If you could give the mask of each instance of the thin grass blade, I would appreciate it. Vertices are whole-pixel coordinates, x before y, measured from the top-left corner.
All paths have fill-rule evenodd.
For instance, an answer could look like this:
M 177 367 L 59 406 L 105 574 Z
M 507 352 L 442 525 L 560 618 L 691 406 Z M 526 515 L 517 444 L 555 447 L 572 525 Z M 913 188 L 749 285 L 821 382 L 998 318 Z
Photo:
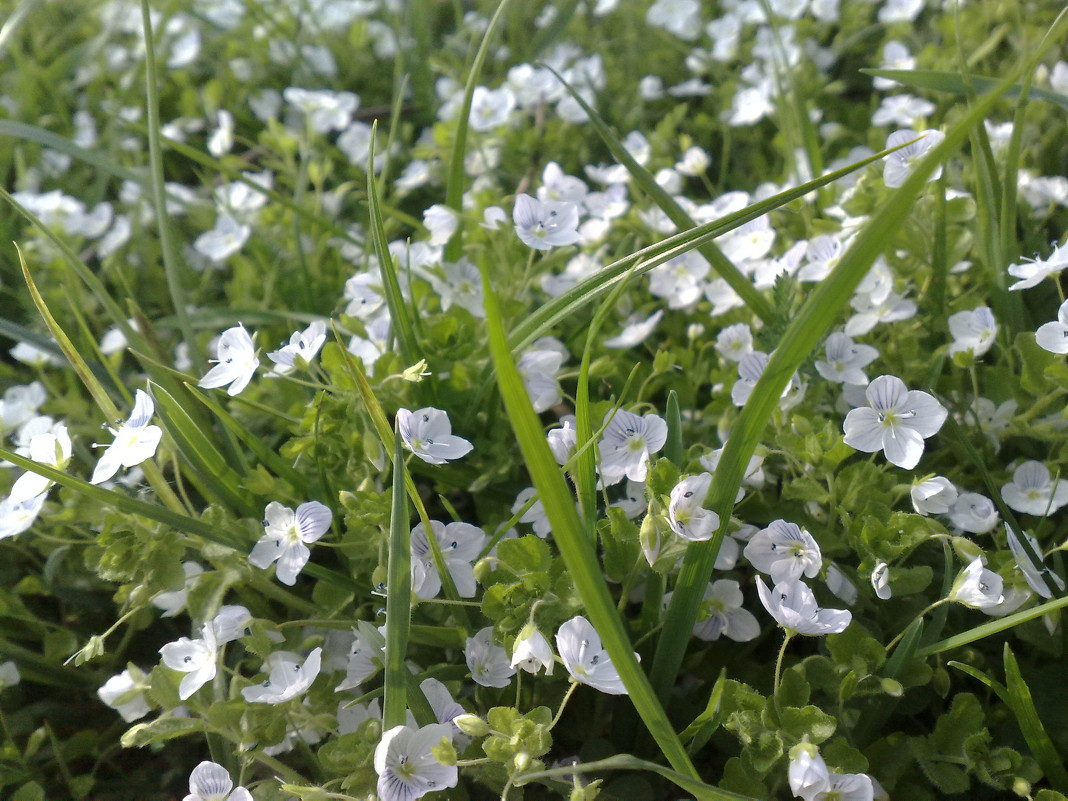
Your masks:
M 861 69 L 860 72 L 867 75 L 886 78 L 910 87 L 950 93 L 963 96 L 969 94 L 965 81 L 959 73 L 933 70 L 911 70 Z M 1068 96 L 1048 90 L 1031 89 L 1030 94 L 1034 97 L 1057 105 L 1068 110 Z M 999 81 L 993 78 L 977 76 L 971 76 L 970 80 L 975 91 L 984 94 L 993 90 L 999 85 Z M 1015 83 L 1003 93 L 1009 97 L 1018 97 L 1023 89 L 1021 83 Z
M 1037 606 L 996 619 L 934 643 L 920 647 L 916 652 L 916 657 L 926 657 L 955 649 L 1008 630 L 1016 626 L 1068 606 L 1068 596 L 1052 599 Z
M 387 579 L 383 723 L 384 730 L 406 723 L 406 703 L 409 672 L 405 664 L 409 634 L 411 610 L 411 549 L 403 454 L 399 430 L 394 437 L 393 457 L 394 469 L 388 554 Z
M 1009 644 L 1005 643 L 1003 653 L 1006 681 L 1006 701 L 1014 715 L 1033 756 L 1039 764 L 1052 787 L 1062 793 L 1068 792 L 1068 773 L 1064 765 L 1064 760 L 1051 740 L 1039 716 L 1027 683 L 1021 675 L 1017 661 Z

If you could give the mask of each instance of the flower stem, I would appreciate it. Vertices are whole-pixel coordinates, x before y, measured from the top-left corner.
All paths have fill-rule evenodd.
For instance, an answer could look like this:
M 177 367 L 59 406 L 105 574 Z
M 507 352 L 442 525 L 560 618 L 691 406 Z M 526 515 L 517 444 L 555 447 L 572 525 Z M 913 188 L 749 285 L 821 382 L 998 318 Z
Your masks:
M 949 597 L 938 600 L 921 611 L 916 617 L 917 619 L 923 617 L 938 607 L 950 601 Z M 903 629 L 899 634 L 894 637 L 886 647 L 887 652 L 893 649 L 899 642 L 912 625 L 910 620 L 910 624 Z
M 572 681 L 568 689 L 565 693 L 561 701 L 559 709 L 551 722 L 548 728 L 550 731 L 557 725 L 568 702 L 571 696 L 577 687 L 579 682 Z
M 777 657 L 774 676 L 774 694 L 777 695 L 780 684 L 782 667 L 787 647 L 789 643 L 796 634 L 796 632 L 790 629 L 785 629 L 785 636 Z

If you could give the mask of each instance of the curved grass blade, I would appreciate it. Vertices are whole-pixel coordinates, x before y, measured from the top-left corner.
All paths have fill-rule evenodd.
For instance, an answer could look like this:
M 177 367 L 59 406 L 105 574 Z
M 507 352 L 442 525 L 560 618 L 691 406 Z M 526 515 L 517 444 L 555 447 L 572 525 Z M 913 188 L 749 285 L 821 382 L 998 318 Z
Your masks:
M 959 73 L 933 70 L 912 70 L 860 69 L 861 73 L 875 77 L 883 77 L 912 87 L 961 95 L 968 95 L 968 88 L 966 82 Z M 1031 88 L 1030 95 L 1059 106 L 1068 110 L 1068 96 L 1056 92 Z M 999 86 L 998 79 L 971 75 L 970 80 L 975 91 L 981 93 L 990 92 Z M 1020 83 L 1014 83 L 1003 93 L 1009 97 L 1016 97 L 1020 95 L 1023 88 Z
M 387 729 L 404 724 L 406 719 L 406 701 L 409 672 L 405 663 L 409 635 L 411 608 L 411 545 L 405 482 L 406 473 L 399 429 L 394 436 L 393 460 L 394 466 L 388 555 L 387 580 L 383 720 L 383 728 Z
M 573 499 L 545 438 L 539 418 L 535 412 L 514 362 L 502 324 L 497 298 L 489 279 L 486 264 L 480 265 L 485 303 L 488 338 L 500 393 L 527 468 L 549 519 L 557 545 L 583 602 L 589 619 L 598 632 L 636 709 L 666 758 L 673 767 L 695 781 L 698 775 L 640 666 L 623 623 L 615 608 L 592 544 L 587 537 Z
M 818 285 L 784 334 L 732 430 L 709 492 L 710 505 L 720 516 L 722 524 L 712 539 L 688 546 L 659 640 L 651 677 L 660 698 L 667 698 L 682 662 L 712 568 L 731 517 L 735 495 L 743 480 L 745 468 L 791 377 L 837 319 L 855 289 L 910 212 L 914 201 L 934 169 L 957 149 L 975 125 L 980 124 L 1011 81 L 1002 82 L 998 91 L 980 101 L 917 166 L 879 211 L 859 233 L 831 275 Z
M 719 675 L 711 691 L 705 708 L 679 736 L 685 741 L 689 741 L 686 749 L 691 755 L 696 754 L 708 741 L 713 733 L 718 729 L 722 722 L 723 716 L 720 711 L 721 703 L 726 684 L 726 668 L 721 668 Z
M 949 651 L 1008 630 L 1016 626 L 1062 608 L 1068 607 L 1068 595 L 1010 615 L 989 621 L 979 626 L 917 649 L 916 657 L 925 657 Z
M 773 210 L 884 158 L 898 148 L 891 148 L 778 194 L 724 217 L 681 232 L 615 261 L 567 291 L 543 304 L 515 327 L 509 335 L 510 346 L 517 352 L 548 332 L 551 328 L 612 288 L 632 267 L 635 275 L 640 275 L 666 262 Z
M 626 168 L 642 191 L 651 197 L 657 205 L 680 230 L 694 229 L 698 225 L 683 209 L 674 198 L 657 183 L 653 175 L 635 160 L 596 112 L 562 76 L 550 67 L 546 66 L 558 79 L 587 114 L 595 130 L 608 147 L 613 157 Z M 716 273 L 727 281 L 743 300 L 748 308 L 767 324 L 774 319 L 774 311 L 770 304 L 722 252 L 714 242 L 707 241 L 696 248 L 712 266 Z
M 72 157 L 114 177 L 140 184 L 145 180 L 142 174 L 118 164 L 107 158 L 98 151 L 86 149 L 74 144 L 71 140 L 40 127 L 12 120 L 0 120 L 0 135 L 19 139 L 40 145 Z
M 1003 653 L 1006 681 L 1006 702 L 1012 711 L 1032 754 L 1041 767 L 1046 778 L 1055 789 L 1062 793 L 1068 792 L 1068 771 L 1065 770 L 1064 761 L 1046 731 L 1036 709 L 1029 687 L 1021 675 L 1017 661 L 1008 643 L 1004 643 Z
M 462 213 L 462 198 L 466 177 L 464 164 L 473 94 L 488 52 L 490 42 L 510 0 L 501 0 L 486 29 L 468 75 L 462 102 L 457 120 L 457 125 L 450 160 L 446 191 L 445 205 L 454 210 L 458 215 Z M 458 216 L 458 225 L 446 246 L 444 258 L 448 261 L 457 261 L 462 254 L 463 221 L 462 216 Z
M 655 763 L 625 754 L 620 754 L 601 760 L 523 774 L 522 784 L 549 779 L 559 779 L 570 785 L 575 774 L 617 770 L 652 772 L 672 782 L 701 801 L 757 801 L 751 797 L 726 791 Z

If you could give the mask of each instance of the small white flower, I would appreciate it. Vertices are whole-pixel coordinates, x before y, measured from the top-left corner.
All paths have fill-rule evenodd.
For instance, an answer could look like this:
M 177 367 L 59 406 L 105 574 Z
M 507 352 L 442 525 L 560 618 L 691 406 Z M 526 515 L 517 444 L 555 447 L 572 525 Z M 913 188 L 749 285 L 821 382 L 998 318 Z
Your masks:
M 1055 246 L 1051 254 L 1047 259 L 1025 259 L 1023 263 L 1010 265 L 1008 269 L 1009 274 L 1020 280 L 1008 287 L 1010 291 L 1030 288 L 1036 286 L 1046 278 L 1057 274 L 1068 267 L 1068 246 Z
M 590 622 L 584 616 L 576 616 L 561 625 L 556 635 L 557 649 L 571 677 L 577 682 L 588 685 L 608 694 L 620 695 L 628 693 L 608 654 L 602 647 L 600 637 Z
M 171 669 L 186 673 L 179 685 L 179 700 L 185 700 L 215 677 L 218 652 L 215 630 L 211 623 L 205 623 L 201 630 L 201 638 L 193 640 L 185 637 L 165 645 L 159 650 L 164 665 Z
M 495 644 L 493 640 L 493 626 L 482 629 L 466 640 L 465 655 L 472 679 L 480 686 L 500 688 L 508 686 L 516 671 L 503 647 Z
M 60 470 L 65 470 L 71 456 L 71 442 L 65 425 L 60 424 L 54 429 L 54 433 L 40 433 L 31 437 L 29 444 L 29 458 L 33 461 Z M 32 509 L 34 504 L 27 503 L 45 494 L 55 484 L 52 480 L 32 472 L 26 472 L 19 476 L 12 485 L 7 501 L 12 505 L 22 505 L 24 513 Z
M 345 679 L 334 689 L 340 691 L 357 687 L 384 667 L 384 656 L 385 646 L 384 627 L 376 628 L 371 622 L 360 620 L 353 632 L 354 638 L 348 657 Z
M 704 641 L 717 641 L 722 635 L 735 642 L 748 642 L 759 636 L 760 626 L 754 615 L 742 607 L 744 599 L 739 582 L 727 579 L 720 579 L 707 585 L 704 595 L 704 600 L 701 606 L 702 614 L 708 617 L 696 623 L 693 629 L 693 635 Z
M 857 450 L 869 453 L 883 451 L 888 461 L 903 469 L 912 469 L 919 461 L 924 449 L 923 440 L 937 433 L 949 413 L 937 400 L 927 393 L 916 390 L 910 391 L 898 377 L 884 375 L 873 380 L 864 393 L 870 406 L 850 410 L 844 421 L 845 443 Z
M 605 347 L 613 349 L 627 349 L 643 342 L 657 326 L 664 315 L 664 311 L 661 309 L 656 311 L 647 318 L 643 318 L 639 315 L 628 318 L 619 334 L 604 341 Z
M 848 610 L 820 609 L 811 590 L 800 580 L 790 580 L 778 583 L 770 590 L 759 576 L 756 586 L 762 603 L 768 612 L 783 628 L 803 635 L 816 636 L 843 632 L 851 621 L 851 614 Z
M 1012 529 L 1007 524 L 1005 528 L 1007 543 L 1029 587 L 1036 593 L 1042 597 L 1048 599 L 1052 598 L 1052 593 L 1044 577 L 1051 579 L 1061 592 L 1065 589 L 1065 582 L 1060 576 L 1044 566 L 1041 561 L 1036 565 Z M 1041 560 L 1043 555 L 1037 540 L 1025 531 L 1024 535 L 1036 556 Z
M 955 486 L 947 478 L 940 476 L 935 476 L 925 479 L 913 485 L 910 491 L 911 500 L 915 511 L 920 515 L 946 514 L 957 500 L 958 492 Z
M 284 653 L 272 654 L 268 661 L 270 668 L 269 678 L 262 683 L 243 688 L 241 693 L 245 700 L 252 703 L 280 704 L 295 698 L 307 691 L 320 672 L 322 648 L 317 647 L 311 651 L 303 663 L 298 662 L 291 654 Z
M 870 345 L 854 343 L 851 337 L 841 332 L 835 332 L 828 336 L 825 346 L 826 361 L 817 360 L 814 365 L 821 376 L 828 381 L 840 384 L 868 385 L 868 379 L 863 369 L 878 357 L 879 351 Z
M 465 598 L 475 597 L 477 587 L 473 569 L 473 565 L 486 541 L 486 536 L 482 529 L 467 523 L 453 522 L 446 525 L 438 521 L 431 521 L 431 527 L 446 566 L 460 597 Z M 441 588 L 441 578 L 432 557 L 431 548 L 423 523 L 419 523 L 411 530 L 412 569 L 412 592 L 420 598 L 427 599 L 436 597 Z
M 315 320 L 303 331 L 293 332 L 287 344 L 278 349 L 267 354 L 268 358 L 275 364 L 273 372 L 279 375 L 289 374 L 294 368 L 306 369 L 326 341 L 326 323 L 321 320 Z
M 162 617 L 173 617 L 180 613 L 185 607 L 189 591 L 198 576 L 204 572 L 203 567 L 195 562 L 189 561 L 181 563 L 185 578 L 182 588 L 176 590 L 157 593 L 151 600 L 152 605 L 163 611 Z
M 956 313 L 949 318 L 948 323 L 953 340 L 948 351 L 951 356 L 956 353 L 970 351 L 973 357 L 977 359 L 986 354 L 993 344 L 997 333 L 997 324 L 991 310 L 984 305 L 975 309 Z
M 741 407 L 747 402 L 763 372 L 770 360 L 770 356 L 760 351 L 753 351 L 744 355 L 738 363 L 738 372 L 739 378 L 731 388 L 731 398 L 734 405 Z M 785 411 L 794 407 L 803 400 L 807 385 L 801 381 L 796 372 L 780 396 L 779 407 Z
M 441 247 L 446 245 L 458 227 L 459 217 L 454 210 L 442 204 L 435 204 L 426 209 L 423 214 L 423 223 L 430 233 L 429 244 L 433 247 Z
M 1064 301 L 1058 309 L 1058 317 L 1056 321 L 1048 322 L 1039 327 L 1035 335 L 1037 344 L 1044 349 L 1055 354 L 1068 354 L 1068 301 Z
M 856 586 L 850 578 L 832 561 L 827 567 L 825 581 L 828 588 L 834 595 L 850 606 L 856 602 L 858 597 L 858 591 Z
M 744 322 L 725 327 L 717 336 L 715 346 L 716 351 L 724 358 L 733 362 L 738 362 L 748 353 L 753 352 L 753 338 L 750 326 Z
M 544 668 L 546 675 L 552 675 L 555 662 L 552 649 L 546 638 L 531 622 L 521 629 L 514 642 L 511 663 L 511 667 L 518 668 L 530 673 L 535 674 Z
M 397 424 L 404 446 L 422 460 L 431 464 L 443 464 L 447 461 L 463 457 L 474 448 L 468 440 L 451 434 L 451 426 L 447 413 L 442 410 L 426 406 L 413 412 L 407 409 L 399 409 L 397 413 Z
M 162 428 L 148 424 L 154 413 L 154 405 L 149 395 L 140 389 L 136 389 L 135 404 L 130 417 L 119 429 L 107 428 L 114 435 L 114 441 L 108 446 L 96 465 L 90 483 L 99 484 L 112 478 L 121 466 L 127 468 L 140 464 L 154 455 L 162 435 Z
M 307 563 L 310 557 L 310 551 L 307 545 L 316 542 L 330 526 L 332 519 L 332 512 L 327 506 L 315 501 L 302 504 L 295 511 L 273 500 L 265 509 L 264 534 L 254 547 L 248 558 L 250 565 L 266 570 L 274 561 L 278 561 L 276 575 L 279 581 L 290 586 L 295 585 L 296 577 Z
M 703 541 L 711 538 L 720 525 L 720 518 L 715 512 L 702 508 L 712 480 L 711 473 L 702 473 L 695 476 L 688 477 L 679 482 L 672 490 L 668 507 L 668 518 L 671 528 L 678 536 L 691 541 Z
M 662 449 L 667 440 L 667 423 L 660 417 L 650 412 L 642 417 L 623 410 L 606 413 L 607 424 L 599 445 L 601 478 L 604 486 L 610 486 L 621 481 L 626 477 L 639 482 L 645 482 L 651 455 Z
M 822 565 L 821 553 L 818 545 L 810 533 L 795 524 L 781 519 L 774 521 L 751 538 L 742 554 L 761 572 L 769 574 L 776 584 L 798 579 L 803 575 L 811 578 L 817 575 Z
M 96 693 L 103 703 L 117 711 L 127 723 L 133 722 L 149 713 L 150 708 L 143 694 L 147 686 L 145 674 L 136 668 L 131 668 L 111 677 Z
M 208 761 L 203 761 L 190 773 L 189 786 L 190 792 L 182 801 L 253 801 L 253 797 L 245 787 L 239 786 L 233 789 L 233 783 L 229 774 L 224 767 L 216 763 Z
M 42 494 L 19 501 L 14 501 L 8 497 L 0 501 L 0 539 L 11 537 L 28 530 L 36 519 L 43 506 L 47 495 Z
M 892 591 L 889 585 L 889 565 L 884 561 L 878 561 L 871 574 L 871 583 L 875 591 L 878 598 L 885 600 L 891 597 Z
M 1014 470 L 1013 481 L 1002 487 L 1002 497 L 1013 510 L 1022 513 L 1040 516 L 1047 516 L 1055 512 L 1068 503 L 1068 481 L 1051 482 L 1049 470 L 1042 463 L 1031 460 L 1023 463 Z
M 900 187 L 912 171 L 915 164 L 923 159 L 927 153 L 939 145 L 946 138 L 942 132 L 930 129 L 919 132 L 908 129 L 891 132 L 886 143 L 886 149 L 901 145 L 915 139 L 919 139 L 886 156 L 884 166 L 884 182 L 888 188 Z M 940 164 L 933 172 L 928 181 L 935 180 L 940 177 L 942 169 Z
M 458 772 L 456 765 L 443 765 L 433 756 L 432 749 L 444 740 L 451 741 L 453 733 L 453 724 L 433 724 L 420 728 L 405 726 L 396 726 L 383 733 L 382 738 L 375 750 L 374 767 L 378 774 L 377 793 L 380 801 L 415 801 L 427 793 L 457 786 Z
M 522 514 L 518 522 L 531 524 L 536 535 L 544 539 L 552 530 L 543 504 L 539 498 Z M 512 514 L 517 514 L 536 494 L 536 488 L 530 487 L 521 491 L 517 496 L 510 510 Z
M 550 449 L 557 463 L 562 466 L 570 460 L 577 442 L 577 432 L 573 424 L 574 420 L 573 416 L 566 416 L 561 420 L 563 427 L 549 430 L 547 438 Z
M 472 316 L 481 319 L 485 317 L 481 279 L 477 266 L 467 259 L 463 258 L 455 262 L 444 262 L 440 266 L 441 277 L 432 273 L 428 274 L 430 282 L 439 296 L 442 310 L 446 311 L 454 304 L 466 309 Z
M 217 265 L 236 253 L 245 245 L 251 234 L 251 226 L 238 221 L 228 213 L 220 213 L 214 228 L 198 236 L 192 245 L 195 251 Z
M 260 365 L 252 338 L 240 324 L 223 332 L 218 343 L 216 365 L 199 380 L 198 386 L 205 388 L 216 388 L 229 384 L 227 392 L 230 396 L 235 396 L 245 388 Z
M 543 203 L 535 198 L 525 194 L 519 194 L 516 199 L 512 216 L 516 232 L 523 243 L 536 250 L 549 250 L 554 247 L 574 244 L 579 239 L 578 226 L 579 218 L 577 205 L 569 202 L 559 202 Z
M 966 532 L 977 534 L 989 532 L 997 525 L 999 517 L 995 506 L 990 499 L 978 493 L 966 492 L 960 494 L 950 508 L 948 514 L 952 523 L 958 528 Z
M 563 396 L 558 377 L 567 354 L 554 349 L 536 349 L 532 347 L 523 353 L 517 365 L 525 387 L 535 411 L 540 414 L 561 402 Z
M 957 577 L 948 598 L 973 608 L 982 609 L 998 605 L 1003 601 L 1003 580 L 998 574 L 986 568 L 981 557 L 977 555 Z

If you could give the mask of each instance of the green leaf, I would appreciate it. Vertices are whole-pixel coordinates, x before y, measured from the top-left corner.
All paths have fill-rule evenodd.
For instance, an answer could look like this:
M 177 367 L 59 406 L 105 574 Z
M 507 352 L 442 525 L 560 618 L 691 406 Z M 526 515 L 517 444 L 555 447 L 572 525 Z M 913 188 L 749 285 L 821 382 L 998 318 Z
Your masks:
M 862 74 L 890 79 L 911 87 L 949 93 L 964 96 L 969 94 L 969 88 L 960 73 L 934 70 L 902 70 L 865 68 L 859 70 Z M 1068 96 L 1052 91 L 1030 88 L 1029 95 L 1068 109 Z M 998 79 L 978 76 L 968 76 L 974 91 L 985 94 L 997 88 L 1000 83 Z M 1020 83 L 1012 83 L 1003 91 L 1007 97 L 1018 97 L 1022 88 Z
M 722 723 L 722 701 L 726 686 L 726 668 L 721 668 L 719 675 L 712 688 L 705 708 L 680 735 L 681 739 L 688 742 L 687 751 L 692 755 L 698 752 L 707 742 Z
M 90 165 L 103 172 L 125 181 L 129 181 L 139 184 L 144 183 L 144 175 L 122 166 L 104 156 L 99 150 L 89 150 L 76 145 L 69 139 L 42 128 L 13 120 L 3 119 L 0 123 L 0 137 L 5 136 L 29 141 L 64 154 Z
M 1021 675 L 1017 661 L 1008 643 L 1004 644 L 1003 655 L 1006 679 L 1006 702 L 1014 715 L 1032 754 L 1041 767 L 1047 780 L 1059 791 L 1068 792 L 1068 772 L 1065 768 L 1064 760 L 1047 733 L 1033 701 L 1029 687 Z

